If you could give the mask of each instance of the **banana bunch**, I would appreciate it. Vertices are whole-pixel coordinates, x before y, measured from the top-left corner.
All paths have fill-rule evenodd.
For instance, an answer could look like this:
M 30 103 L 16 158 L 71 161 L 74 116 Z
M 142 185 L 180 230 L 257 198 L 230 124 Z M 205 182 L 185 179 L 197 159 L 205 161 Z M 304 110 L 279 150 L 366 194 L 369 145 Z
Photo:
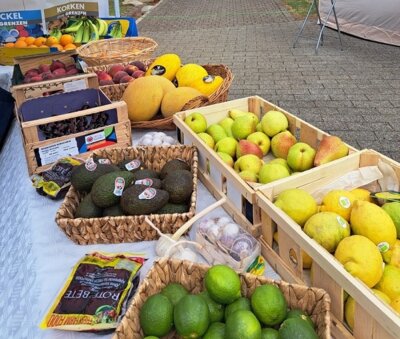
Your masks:
M 74 43 L 86 43 L 92 41 L 99 40 L 101 36 L 105 36 L 108 30 L 108 26 L 107 22 L 103 20 L 98 18 L 93 18 L 84 17 L 77 19 L 70 24 L 67 28 L 63 29 L 63 33 L 74 34 Z
M 62 34 L 61 30 L 58 28 L 56 27 L 51 30 L 49 35 L 58 39 L 56 40 L 59 40 L 61 38 Z
M 120 22 L 121 21 L 113 21 L 110 25 L 111 27 L 109 35 L 113 38 L 122 38 L 123 36 L 122 30 L 122 26 Z

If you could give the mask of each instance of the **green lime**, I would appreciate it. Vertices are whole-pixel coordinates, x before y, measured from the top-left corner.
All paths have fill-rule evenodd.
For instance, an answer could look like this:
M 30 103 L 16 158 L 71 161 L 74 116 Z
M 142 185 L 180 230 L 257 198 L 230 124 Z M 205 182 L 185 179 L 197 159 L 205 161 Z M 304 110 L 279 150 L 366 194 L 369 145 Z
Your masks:
M 155 294 L 147 299 L 143 305 L 140 311 L 139 318 L 140 316 L 140 324 L 145 335 L 148 336 L 155 336 L 161 337 L 169 333 L 172 328 L 173 324 L 173 306 L 167 297 L 161 294 Z
M 225 265 L 215 265 L 208 270 L 205 277 L 205 286 L 211 298 L 215 301 L 222 304 L 229 304 L 241 296 L 240 288 L 241 286 L 239 275 L 231 268 Z
M 181 284 L 177 283 L 170 283 L 170 284 L 163 288 L 161 292 L 164 295 L 170 300 L 174 307 L 177 304 L 182 297 L 188 294 L 188 292 Z
M 250 301 L 249 299 L 244 297 L 240 297 L 232 303 L 226 306 L 225 311 L 225 322 L 229 315 L 230 315 L 239 310 L 246 310 L 251 311 L 251 306 Z
M 208 306 L 210 318 L 210 323 L 217 322 L 223 320 L 224 314 L 224 305 L 217 303 L 212 299 L 211 298 L 206 290 L 199 294 L 206 302 Z
M 208 306 L 206 302 L 201 296 L 188 294 L 182 298 L 177 304 L 174 309 L 174 322 L 177 333 L 184 339 L 189 338 L 198 338 L 202 336 L 207 330 L 209 326 L 210 322 L 210 318 L 209 313 Z
M 300 309 L 293 309 L 289 311 L 288 312 L 286 318 L 286 319 L 293 318 L 299 318 L 306 321 L 308 323 L 314 328 L 315 327 L 313 322 L 311 319 L 305 312 Z
M 234 339 L 261 339 L 261 326 L 255 315 L 251 312 L 246 310 L 238 310 L 229 316 L 226 322 L 225 329 L 225 338 Z
M 224 339 L 225 337 L 225 324 L 220 322 L 213 322 L 209 327 L 207 331 L 203 337 L 203 339 Z
M 318 336 L 315 331 L 307 322 L 300 318 L 291 318 L 285 320 L 281 325 L 279 329 L 279 338 L 282 339 L 318 339 Z
M 263 328 L 261 332 L 261 339 L 279 339 L 279 332 L 276 330 L 272 328 Z
M 287 303 L 285 298 L 283 294 L 277 286 L 270 284 L 265 285 L 261 285 L 257 287 L 251 297 L 251 305 L 254 312 L 258 319 L 264 324 L 268 326 L 272 326 L 280 324 L 286 317 L 287 313 Z

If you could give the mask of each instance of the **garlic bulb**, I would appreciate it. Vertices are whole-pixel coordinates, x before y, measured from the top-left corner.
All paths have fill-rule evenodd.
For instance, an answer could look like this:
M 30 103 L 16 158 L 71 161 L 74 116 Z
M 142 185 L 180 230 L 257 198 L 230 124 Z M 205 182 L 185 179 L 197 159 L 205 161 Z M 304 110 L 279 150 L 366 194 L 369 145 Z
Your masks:
M 221 227 L 226 225 L 227 224 L 231 223 L 231 219 L 227 217 L 219 217 L 221 218 L 216 218 L 215 222 Z
M 192 250 L 189 248 L 185 248 L 179 247 L 178 250 L 171 256 L 174 258 L 182 260 L 188 260 L 194 262 L 196 262 L 198 258 L 197 253 Z
M 226 224 L 222 230 L 222 235 L 221 233 L 220 241 L 228 248 L 230 248 L 235 240 L 239 234 L 240 230 L 240 228 L 237 224 L 233 223 L 228 223 L 230 224 Z
M 254 245 L 251 236 L 250 236 L 246 234 L 243 234 L 237 238 L 232 245 L 230 253 L 233 258 L 238 261 L 247 257 L 251 255 L 254 249 Z
M 140 145 L 151 146 L 149 145 L 156 146 L 160 146 L 158 145 L 167 146 L 177 144 L 176 140 L 170 136 L 169 136 L 162 132 L 149 132 L 142 136 L 136 143 L 136 145 Z
M 206 234 L 209 228 L 213 226 L 215 224 L 213 219 L 206 219 L 201 221 L 198 227 L 198 229 L 201 233 Z

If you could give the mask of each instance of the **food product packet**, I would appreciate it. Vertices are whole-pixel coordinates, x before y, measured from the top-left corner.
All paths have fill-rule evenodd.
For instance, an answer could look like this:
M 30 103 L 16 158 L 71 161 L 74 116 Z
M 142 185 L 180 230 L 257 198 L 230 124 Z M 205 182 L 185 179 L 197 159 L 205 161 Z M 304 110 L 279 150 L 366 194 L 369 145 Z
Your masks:
M 88 331 L 95 332 L 115 329 L 125 313 L 128 301 L 135 292 L 139 282 L 139 271 L 146 259 L 142 256 L 131 253 L 116 253 L 95 252 L 88 254 L 75 265 L 65 284 L 39 326 L 43 329 L 55 329 L 79 331 Z

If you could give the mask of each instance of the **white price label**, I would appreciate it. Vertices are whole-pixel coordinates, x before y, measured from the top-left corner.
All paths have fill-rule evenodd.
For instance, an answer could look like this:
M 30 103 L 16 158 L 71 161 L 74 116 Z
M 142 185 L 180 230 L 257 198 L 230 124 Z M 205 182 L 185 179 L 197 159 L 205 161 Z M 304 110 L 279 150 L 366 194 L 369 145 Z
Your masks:
M 42 166 L 52 163 L 63 157 L 70 156 L 78 155 L 79 153 L 76 140 L 75 138 L 66 140 L 47 146 L 39 148 L 39 154 Z
M 64 92 L 70 92 L 85 89 L 87 88 L 87 85 L 85 79 L 79 79 L 81 80 L 77 80 L 64 83 Z

